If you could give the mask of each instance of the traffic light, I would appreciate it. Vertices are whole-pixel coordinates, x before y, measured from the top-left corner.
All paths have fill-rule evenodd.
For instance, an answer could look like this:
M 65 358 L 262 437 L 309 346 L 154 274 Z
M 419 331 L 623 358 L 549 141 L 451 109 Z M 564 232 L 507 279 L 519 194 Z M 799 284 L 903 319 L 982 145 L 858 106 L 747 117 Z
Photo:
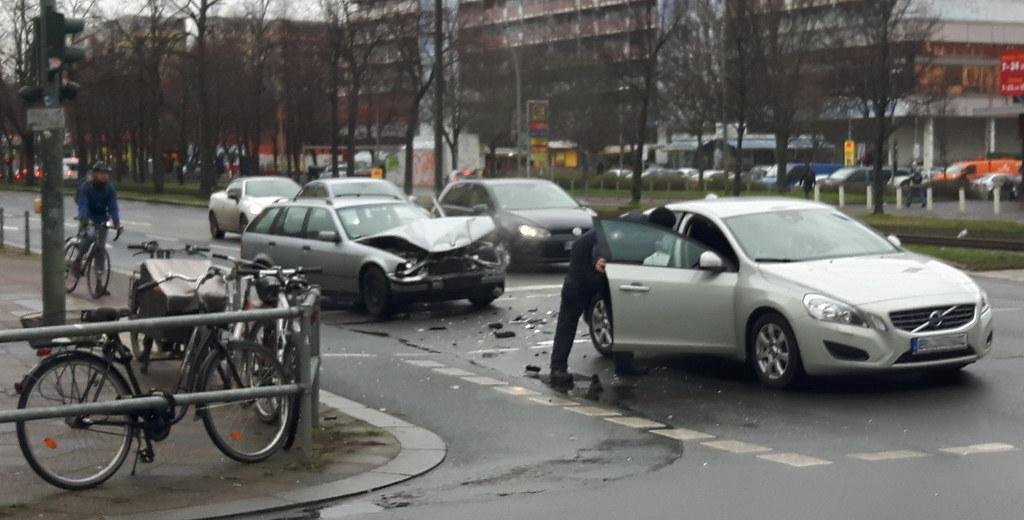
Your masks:
M 83 19 L 67 18 L 61 13 L 54 11 L 46 11 L 44 15 L 46 42 L 46 56 L 48 60 L 48 70 L 53 74 L 63 69 L 66 65 L 83 60 L 85 56 L 85 52 L 83 48 L 66 44 L 67 37 L 80 33 L 84 30 L 85 24 Z

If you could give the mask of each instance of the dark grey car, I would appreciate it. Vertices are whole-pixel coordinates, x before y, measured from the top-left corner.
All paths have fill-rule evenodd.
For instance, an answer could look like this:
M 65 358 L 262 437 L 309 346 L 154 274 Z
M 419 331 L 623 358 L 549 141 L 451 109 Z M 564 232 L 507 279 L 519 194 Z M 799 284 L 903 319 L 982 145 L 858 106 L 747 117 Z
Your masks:
M 271 205 L 254 220 L 242 237 L 241 252 L 243 258 L 273 265 L 321 267 L 324 272 L 311 276 L 311 281 L 319 284 L 327 295 L 360 303 L 374 316 L 385 317 L 402 303 L 468 299 L 476 306 L 488 305 L 504 292 L 505 266 L 500 260 L 505 256 L 494 246 L 495 226 L 491 217 L 460 217 L 432 219 L 426 211 L 411 203 L 383 197 L 358 197 L 332 200 L 302 199 Z

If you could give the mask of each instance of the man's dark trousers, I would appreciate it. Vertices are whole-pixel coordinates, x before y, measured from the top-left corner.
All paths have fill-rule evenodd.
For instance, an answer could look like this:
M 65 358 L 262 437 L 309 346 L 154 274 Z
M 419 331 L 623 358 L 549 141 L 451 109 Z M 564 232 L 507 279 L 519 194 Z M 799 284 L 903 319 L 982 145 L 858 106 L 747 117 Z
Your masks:
M 580 318 L 585 312 L 595 293 L 587 290 L 572 290 L 568 288 L 563 288 L 551 359 L 551 369 L 567 369 L 568 358 L 574 343 Z

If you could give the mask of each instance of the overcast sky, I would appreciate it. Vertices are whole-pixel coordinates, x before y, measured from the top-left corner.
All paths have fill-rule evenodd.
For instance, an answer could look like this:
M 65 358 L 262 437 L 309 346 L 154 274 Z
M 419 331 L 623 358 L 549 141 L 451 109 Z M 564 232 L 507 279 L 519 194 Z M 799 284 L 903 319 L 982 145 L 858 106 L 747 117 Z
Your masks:
M 316 16 L 317 10 L 317 0 L 276 0 L 275 16 L 279 15 L 280 11 L 284 10 L 289 18 L 308 18 Z M 97 0 L 97 10 L 104 18 L 137 13 L 144 4 L 141 0 Z M 217 15 L 241 15 L 247 0 L 223 0 L 215 7 Z M 173 6 L 185 0 L 170 0 Z M 87 3 L 89 0 L 70 0 L 79 3 Z

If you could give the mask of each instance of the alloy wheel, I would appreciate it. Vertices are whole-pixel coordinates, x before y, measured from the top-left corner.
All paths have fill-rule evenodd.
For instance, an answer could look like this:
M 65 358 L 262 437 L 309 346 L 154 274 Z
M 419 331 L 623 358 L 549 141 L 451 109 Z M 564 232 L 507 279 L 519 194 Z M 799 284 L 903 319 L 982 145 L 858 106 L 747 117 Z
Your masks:
M 755 345 L 756 362 L 758 370 L 770 380 L 778 380 L 785 376 L 789 367 L 789 358 L 790 354 L 789 339 L 782 327 L 774 323 L 767 323 L 757 333 Z

